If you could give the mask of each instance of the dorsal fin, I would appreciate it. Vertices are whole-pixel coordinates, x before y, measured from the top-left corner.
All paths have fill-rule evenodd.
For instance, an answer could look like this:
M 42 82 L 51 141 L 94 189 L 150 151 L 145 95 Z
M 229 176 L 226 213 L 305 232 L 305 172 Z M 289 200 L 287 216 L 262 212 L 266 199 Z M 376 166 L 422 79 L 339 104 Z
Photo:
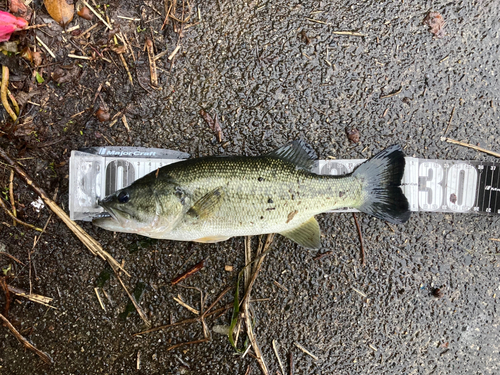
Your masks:
M 315 161 L 317 159 L 317 155 L 310 145 L 301 140 L 296 140 L 270 153 L 266 154 L 266 156 L 278 158 L 285 160 L 294 164 L 298 167 L 303 169 L 310 170 L 314 167 Z

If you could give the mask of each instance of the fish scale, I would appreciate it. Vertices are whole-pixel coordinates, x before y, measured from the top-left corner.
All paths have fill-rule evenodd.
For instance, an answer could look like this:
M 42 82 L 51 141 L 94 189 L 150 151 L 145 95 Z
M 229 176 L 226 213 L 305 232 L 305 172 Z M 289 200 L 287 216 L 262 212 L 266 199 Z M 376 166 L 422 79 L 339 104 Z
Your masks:
M 183 220 L 176 229 L 171 232 L 172 239 L 189 240 L 206 237 L 215 232 L 229 237 L 267 233 L 276 233 L 296 227 L 316 214 L 336 208 L 355 206 L 360 186 L 353 177 L 321 176 L 299 169 L 294 165 L 282 160 L 265 157 L 252 158 L 236 157 L 210 157 L 193 161 L 184 165 L 178 163 L 169 167 L 167 179 L 174 181 L 192 193 L 193 200 L 196 201 L 215 188 L 222 187 L 224 194 L 220 208 L 212 217 L 201 223 L 193 223 L 189 220 Z M 346 193 L 340 197 L 341 191 Z M 185 235 L 190 232 L 188 239 Z

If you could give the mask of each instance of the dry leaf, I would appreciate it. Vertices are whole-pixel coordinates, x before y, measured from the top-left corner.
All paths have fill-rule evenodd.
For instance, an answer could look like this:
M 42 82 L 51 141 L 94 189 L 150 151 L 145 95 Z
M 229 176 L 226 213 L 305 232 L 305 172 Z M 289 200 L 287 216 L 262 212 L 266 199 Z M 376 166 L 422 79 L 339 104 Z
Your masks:
M 72 3 L 71 5 L 66 2 L 66 0 L 44 0 L 45 8 L 46 6 L 47 11 L 52 18 L 62 26 L 67 25 L 73 19 L 74 11 L 74 6 Z
M 32 54 L 34 66 L 37 67 L 41 65 L 42 63 L 42 53 L 40 52 L 33 52 Z
M 21 57 L 31 62 L 33 62 L 33 53 L 29 47 L 29 45 L 21 50 Z
M 112 50 L 116 53 L 118 54 L 122 54 L 126 52 L 127 50 L 127 48 L 123 45 L 113 45 L 109 48 Z
M 104 122 L 109 121 L 110 117 L 110 114 L 108 108 L 104 106 L 101 106 L 97 111 L 95 115 L 100 122 Z
M 84 6 L 79 10 L 78 10 L 77 14 L 82 18 L 86 19 L 87 20 L 92 20 L 93 16 L 93 14 L 88 7 Z
M 223 139 L 223 134 L 221 126 L 218 120 L 217 114 L 214 119 L 209 113 L 208 113 L 202 109 L 201 108 L 200 113 L 200 114 L 215 134 L 218 142 L 221 143 Z
M 78 66 L 74 65 L 67 68 L 62 68 L 58 67 L 51 73 L 51 77 L 55 82 L 59 84 L 71 82 L 77 79 L 80 73 L 80 70 Z
M 445 27 L 445 22 L 443 18 L 440 13 L 434 12 L 429 12 L 423 21 L 423 24 L 428 26 L 429 27 L 429 31 L 434 34 L 437 38 L 442 38 L 445 36 L 444 25 Z
M 27 7 L 23 1 L 21 0 L 10 0 L 9 3 L 9 9 L 11 13 L 18 17 L 24 18 L 25 20 L 29 21 L 31 17 L 32 13 L 32 12 L 31 8 Z

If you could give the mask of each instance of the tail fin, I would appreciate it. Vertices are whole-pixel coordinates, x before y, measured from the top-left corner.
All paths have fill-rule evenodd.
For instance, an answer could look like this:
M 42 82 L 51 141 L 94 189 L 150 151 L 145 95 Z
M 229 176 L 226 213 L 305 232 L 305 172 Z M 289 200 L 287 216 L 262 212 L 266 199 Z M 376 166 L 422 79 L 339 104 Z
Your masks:
M 380 152 L 356 168 L 352 176 L 364 180 L 366 196 L 364 202 L 359 208 L 359 210 L 394 224 L 404 223 L 408 220 L 411 214 L 408 202 L 400 187 L 405 167 L 405 161 L 403 151 L 399 145 L 393 145 Z

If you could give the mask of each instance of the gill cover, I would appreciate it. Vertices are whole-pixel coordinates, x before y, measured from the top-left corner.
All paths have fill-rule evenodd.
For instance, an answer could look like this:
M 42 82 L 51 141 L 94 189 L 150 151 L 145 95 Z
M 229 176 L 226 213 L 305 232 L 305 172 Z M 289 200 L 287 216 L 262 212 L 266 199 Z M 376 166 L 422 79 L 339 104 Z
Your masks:
M 110 214 L 111 218 L 98 219 L 94 220 L 94 224 L 105 229 L 145 235 L 152 237 L 156 237 L 167 231 L 171 230 L 178 222 L 186 210 L 186 206 L 190 201 L 189 197 L 186 192 L 176 185 L 171 183 L 163 183 L 159 186 L 154 185 L 138 180 L 128 187 L 121 189 L 99 201 L 98 204 L 102 207 Z

